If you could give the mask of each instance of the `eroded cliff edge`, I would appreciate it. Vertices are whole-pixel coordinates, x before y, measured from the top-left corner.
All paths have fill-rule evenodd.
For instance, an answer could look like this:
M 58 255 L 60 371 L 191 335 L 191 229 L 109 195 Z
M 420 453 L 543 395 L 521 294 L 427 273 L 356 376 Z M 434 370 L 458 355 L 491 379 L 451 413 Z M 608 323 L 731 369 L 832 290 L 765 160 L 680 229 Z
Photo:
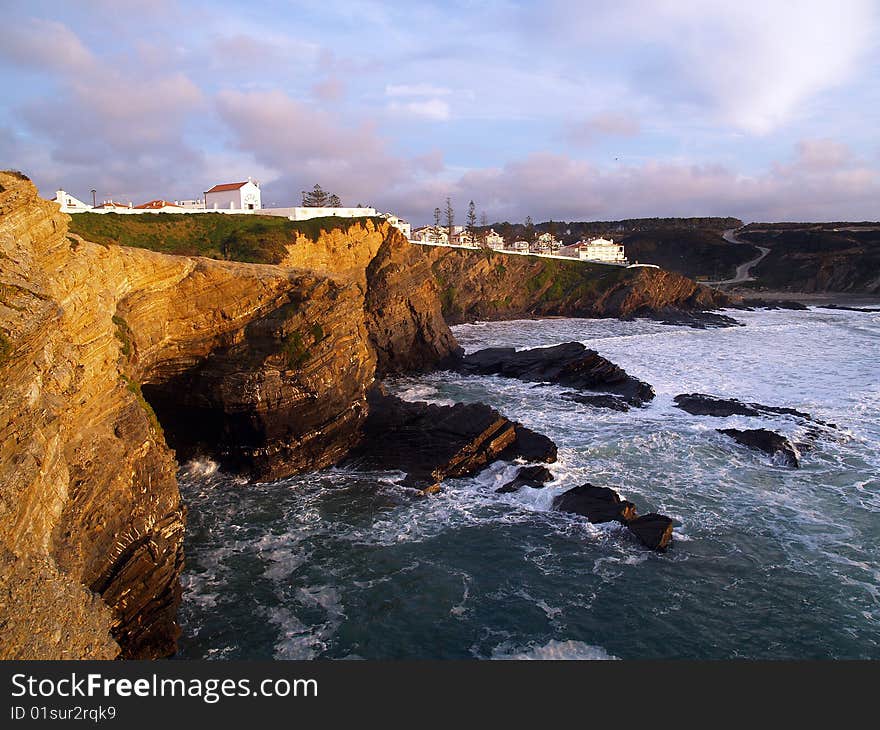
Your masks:
M 625 268 L 584 262 L 497 253 L 484 250 L 467 250 L 436 246 L 423 246 L 440 291 L 444 317 L 451 325 L 476 320 L 499 320 L 538 316 L 601 317 L 624 317 L 662 314 L 669 311 L 703 311 L 729 306 L 735 299 L 674 272 L 653 268 Z
M 34 658 L 159 657 L 174 652 L 185 512 L 177 489 L 175 456 L 165 439 L 184 451 L 208 444 L 216 457 L 255 478 L 276 478 L 336 463 L 358 439 L 366 408 L 366 391 L 376 375 L 430 366 L 458 348 L 441 315 L 435 288 L 408 243 L 388 226 L 368 222 L 350 236 L 304 246 L 295 240 L 281 266 L 227 262 L 90 243 L 67 232 L 68 217 L 44 199 L 24 176 L 0 172 L 0 591 L 0 657 Z M 314 259 L 321 248 L 337 244 L 350 247 L 349 266 L 322 266 Z

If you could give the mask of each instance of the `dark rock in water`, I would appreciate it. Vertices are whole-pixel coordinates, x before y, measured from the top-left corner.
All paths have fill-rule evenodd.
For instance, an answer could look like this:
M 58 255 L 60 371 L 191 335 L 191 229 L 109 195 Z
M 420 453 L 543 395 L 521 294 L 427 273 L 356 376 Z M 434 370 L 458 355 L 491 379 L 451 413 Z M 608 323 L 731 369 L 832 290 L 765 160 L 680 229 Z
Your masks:
M 553 508 L 560 511 L 578 514 L 586 517 L 593 523 L 602 523 L 612 521 L 618 521 L 625 524 L 636 516 L 635 504 L 621 499 L 614 489 L 599 487 L 587 483 L 568 490 L 553 500 Z
M 771 414 L 789 415 L 820 424 L 832 428 L 837 428 L 834 424 L 827 423 L 814 418 L 808 413 L 791 408 L 770 406 L 757 403 L 746 403 L 736 399 L 727 399 L 698 393 L 681 394 L 674 397 L 675 405 L 693 415 L 704 415 L 720 417 L 725 417 L 733 415 L 756 416 Z
M 743 430 L 731 428 L 729 429 L 716 429 L 721 433 L 730 436 L 739 443 L 755 450 L 759 450 L 771 455 L 781 454 L 786 464 L 795 468 L 799 467 L 799 459 L 797 451 L 789 439 L 777 433 L 764 429 L 751 429 Z
M 343 464 L 356 464 L 361 468 L 389 470 L 398 469 L 407 472 L 406 484 L 416 487 L 435 485 L 448 477 L 458 477 L 474 474 L 498 459 L 523 457 L 531 461 L 555 461 L 556 447 L 549 439 L 509 420 L 487 405 L 479 403 L 442 406 L 420 402 L 409 402 L 387 394 L 378 386 L 368 393 L 369 413 L 364 423 L 361 442 L 349 453 Z
M 719 417 L 725 417 L 733 415 L 758 416 L 762 413 L 755 407 L 735 399 L 726 399 L 698 393 L 682 394 L 675 396 L 674 401 L 677 407 L 693 415 L 703 415 Z
M 554 463 L 557 458 L 557 446 L 551 439 L 544 435 L 536 432 L 518 423 L 514 423 L 515 440 L 502 452 L 499 458 L 505 460 L 510 460 L 521 458 L 531 462 L 540 461 L 547 463 Z
M 626 523 L 628 528 L 644 545 L 653 550 L 665 551 L 671 541 L 673 533 L 673 522 L 671 518 L 654 513 L 650 513 L 631 520 Z
M 518 491 L 521 487 L 526 486 L 534 488 L 542 488 L 545 483 L 554 479 L 552 473 L 544 466 L 537 465 L 521 467 L 517 472 L 515 478 L 498 489 L 496 489 L 496 493 L 510 493 Z
M 498 375 L 522 380 L 528 382 L 547 382 L 580 390 L 599 391 L 619 395 L 632 405 L 641 405 L 654 397 L 654 390 L 650 385 L 627 374 L 623 369 L 576 341 L 553 346 L 517 351 L 513 348 L 489 348 L 472 353 L 459 360 L 454 369 L 465 375 Z
M 773 310 L 782 309 L 800 311 L 808 310 L 807 306 L 800 302 L 788 300 L 753 298 L 744 298 L 741 302 L 733 304 L 731 308 L 754 309 L 764 309 Z
M 651 319 L 665 325 L 686 326 L 699 329 L 737 327 L 746 325 L 729 316 L 707 311 L 686 311 L 674 308 L 668 309 L 651 310 L 642 312 L 638 311 L 633 313 L 633 317 Z
M 562 393 L 562 398 L 576 402 L 596 407 L 605 408 L 622 412 L 628 412 L 630 407 L 626 400 L 620 397 L 602 394 L 590 395 L 572 392 Z
M 828 305 L 819 305 L 819 308 L 833 310 L 841 310 L 868 313 L 875 313 L 880 312 L 880 308 L 861 307 L 860 307 L 830 304 Z

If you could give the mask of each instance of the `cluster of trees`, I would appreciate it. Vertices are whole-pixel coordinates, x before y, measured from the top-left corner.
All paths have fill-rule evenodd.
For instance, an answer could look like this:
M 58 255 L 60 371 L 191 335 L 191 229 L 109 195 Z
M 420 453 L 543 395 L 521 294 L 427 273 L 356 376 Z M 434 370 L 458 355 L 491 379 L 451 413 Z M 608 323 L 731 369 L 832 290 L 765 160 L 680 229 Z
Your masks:
M 320 185 L 316 183 L 311 191 L 302 191 L 302 203 L 303 207 L 342 207 L 340 198 L 334 193 L 328 193 L 323 190 Z
M 432 237 L 435 242 L 440 241 L 442 232 L 445 227 L 450 242 L 452 239 L 455 227 L 455 214 L 451 199 L 447 196 L 444 209 L 437 207 L 434 211 L 434 223 L 432 227 Z M 485 242 L 485 237 L 488 232 L 488 219 L 484 211 L 480 216 L 480 224 L 478 228 L 475 202 L 471 200 L 468 205 L 465 223 L 465 232 L 472 241 L 480 241 Z

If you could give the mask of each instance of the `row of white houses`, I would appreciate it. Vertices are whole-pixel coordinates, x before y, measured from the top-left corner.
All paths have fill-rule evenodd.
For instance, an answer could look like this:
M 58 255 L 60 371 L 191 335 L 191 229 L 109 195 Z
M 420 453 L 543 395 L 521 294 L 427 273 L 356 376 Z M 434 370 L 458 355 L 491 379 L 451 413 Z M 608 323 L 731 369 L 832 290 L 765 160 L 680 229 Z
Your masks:
M 479 235 L 473 235 L 460 226 L 454 226 L 451 233 L 444 227 L 426 226 L 413 231 L 412 240 L 419 243 L 448 246 L 457 246 L 473 248 L 484 247 L 499 251 L 568 257 L 588 261 L 596 261 L 623 265 L 628 263 L 623 245 L 602 237 L 579 241 L 569 245 L 564 245 L 548 232 L 538 235 L 533 241 L 517 240 L 507 243 L 504 238 L 492 229 Z

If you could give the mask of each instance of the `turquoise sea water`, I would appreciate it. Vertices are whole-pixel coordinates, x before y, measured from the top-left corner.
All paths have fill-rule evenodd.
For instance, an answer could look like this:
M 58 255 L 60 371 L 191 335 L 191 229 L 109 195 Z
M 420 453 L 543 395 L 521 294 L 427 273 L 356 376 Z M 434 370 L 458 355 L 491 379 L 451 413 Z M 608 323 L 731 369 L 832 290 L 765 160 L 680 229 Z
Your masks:
M 208 461 L 191 462 L 181 470 L 181 489 L 189 507 L 180 656 L 218 658 L 880 658 L 880 314 L 815 309 L 809 311 L 730 312 L 747 327 L 700 331 L 643 321 L 557 319 L 462 325 L 454 331 L 466 350 L 502 345 L 531 347 L 578 340 L 655 386 L 657 397 L 647 408 L 620 413 L 565 401 L 559 389 L 492 377 L 467 378 L 443 372 L 393 381 L 390 389 L 408 399 L 444 402 L 480 400 L 554 439 L 560 448 L 554 481 L 544 489 L 499 496 L 494 492 L 517 468 L 500 462 L 476 477 L 447 481 L 441 494 L 425 499 L 398 485 L 401 474 L 332 470 L 270 484 L 249 485 L 221 473 Z M 672 406 L 673 395 L 695 391 L 802 409 L 840 428 L 824 430 L 802 457 L 802 468 L 794 471 L 715 432 L 720 427 L 771 428 L 801 441 L 809 434 L 796 418 L 694 417 Z M 584 481 L 615 488 L 643 512 L 658 511 L 676 518 L 674 545 L 665 555 L 644 550 L 620 525 L 595 526 L 578 517 L 549 511 L 552 496 Z

